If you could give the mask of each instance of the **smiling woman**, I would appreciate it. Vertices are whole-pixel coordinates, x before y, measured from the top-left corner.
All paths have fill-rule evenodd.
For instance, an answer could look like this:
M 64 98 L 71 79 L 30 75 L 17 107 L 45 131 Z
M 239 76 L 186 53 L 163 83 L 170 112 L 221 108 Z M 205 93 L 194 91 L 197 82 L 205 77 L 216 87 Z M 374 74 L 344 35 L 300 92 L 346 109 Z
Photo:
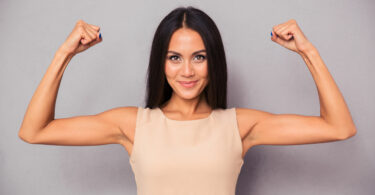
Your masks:
M 54 119 L 56 96 L 63 73 L 73 56 L 102 41 L 98 26 L 88 24 L 80 20 L 58 51 L 37 89 L 27 109 L 19 134 L 21 139 L 33 144 L 78 145 L 122 144 L 130 156 L 129 161 L 136 179 L 138 195 L 161 194 L 199 194 L 234 195 L 237 181 L 247 150 L 256 145 L 289 145 L 327 142 L 347 139 L 355 135 L 356 128 L 344 99 L 315 47 L 307 39 L 294 19 L 273 27 L 271 40 L 278 44 L 299 54 L 305 62 L 312 74 L 318 90 L 321 112 L 320 116 L 307 116 L 292 114 L 276 114 L 248 108 L 227 108 L 227 67 L 224 48 L 218 28 L 212 19 L 201 10 L 191 7 L 179 7 L 168 14 L 161 22 L 157 28 L 153 39 L 148 70 L 146 108 L 133 106 L 115 108 L 93 115 Z
M 169 85 L 173 90 L 176 95 L 172 95 L 171 100 L 172 102 L 174 98 L 182 97 L 185 99 L 191 99 L 195 97 L 198 97 L 207 85 L 208 83 L 208 73 L 207 62 L 205 59 L 205 47 L 203 42 L 200 36 L 196 31 L 186 28 L 180 28 L 174 32 L 170 42 L 169 47 L 168 53 L 172 53 L 172 56 L 169 56 L 165 64 L 165 74 Z
M 148 70 L 148 76 L 146 100 L 146 107 L 153 108 L 165 105 L 167 101 L 173 102 L 176 97 L 184 98 L 185 100 L 201 98 L 207 103 L 202 102 L 202 108 L 203 112 L 208 112 L 212 109 L 227 107 L 227 66 L 224 48 L 221 36 L 217 27 L 213 20 L 205 13 L 201 10 L 191 7 L 187 8 L 177 8 L 168 14 L 160 23 L 155 33 L 152 45 Z M 190 115 L 196 110 L 191 107 L 183 110 L 185 116 Z M 185 82 L 190 82 L 196 80 L 196 84 L 182 84 Z

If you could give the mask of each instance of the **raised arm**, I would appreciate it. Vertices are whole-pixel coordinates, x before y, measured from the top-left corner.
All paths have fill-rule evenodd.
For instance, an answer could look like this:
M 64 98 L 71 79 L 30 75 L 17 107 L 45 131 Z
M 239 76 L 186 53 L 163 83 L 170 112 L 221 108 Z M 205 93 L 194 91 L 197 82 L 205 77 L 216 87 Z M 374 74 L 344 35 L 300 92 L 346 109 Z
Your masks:
M 344 140 L 356 134 L 356 128 L 352 119 L 350 112 L 340 91 L 315 47 L 308 41 L 298 26 L 295 20 L 289 20 L 288 22 L 275 26 L 272 32 L 272 40 L 287 48 L 300 54 L 311 73 L 317 87 L 320 104 L 320 116 L 308 116 L 292 114 L 274 114 L 258 110 L 241 108 L 237 109 L 237 113 L 239 125 L 248 128 L 247 134 L 245 140 L 250 146 L 259 145 L 284 145 L 305 144 Z
M 114 143 L 119 143 L 125 139 L 123 132 L 124 124 L 121 124 L 120 115 L 124 116 L 128 116 L 129 120 L 133 119 L 135 108 L 124 108 L 112 109 L 95 115 L 83 116 L 78 116 L 69 118 L 55 119 L 55 106 L 56 98 L 61 80 L 64 72 L 70 61 L 75 55 L 102 41 L 101 37 L 99 37 L 99 27 L 89 24 L 79 19 L 71 33 L 56 53 L 52 61 L 30 101 L 18 134 L 21 139 L 29 143 L 67 145 L 94 145 Z

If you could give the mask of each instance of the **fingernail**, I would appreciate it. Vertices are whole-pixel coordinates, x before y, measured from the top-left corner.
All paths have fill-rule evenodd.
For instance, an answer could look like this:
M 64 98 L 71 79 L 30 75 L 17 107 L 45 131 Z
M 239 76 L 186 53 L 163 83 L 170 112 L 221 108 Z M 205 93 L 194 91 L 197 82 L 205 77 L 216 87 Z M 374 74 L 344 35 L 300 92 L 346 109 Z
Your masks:
M 100 40 L 102 38 L 101 34 L 100 32 L 99 36 Z
M 273 36 L 272 31 L 271 31 L 270 35 Z

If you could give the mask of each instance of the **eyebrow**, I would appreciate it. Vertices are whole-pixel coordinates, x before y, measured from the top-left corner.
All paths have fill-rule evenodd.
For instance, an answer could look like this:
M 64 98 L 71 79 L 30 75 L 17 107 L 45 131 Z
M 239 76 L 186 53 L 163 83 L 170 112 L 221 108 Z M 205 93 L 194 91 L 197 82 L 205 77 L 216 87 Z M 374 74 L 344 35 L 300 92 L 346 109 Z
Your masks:
M 194 55 L 201 52 L 206 52 L 206 50 L 204 49 L 196 51 L 191 55 Z M 168 51 L 168 53 L 173 53 L 178 55 L 182 55 L 180 53 L 173 51 Z

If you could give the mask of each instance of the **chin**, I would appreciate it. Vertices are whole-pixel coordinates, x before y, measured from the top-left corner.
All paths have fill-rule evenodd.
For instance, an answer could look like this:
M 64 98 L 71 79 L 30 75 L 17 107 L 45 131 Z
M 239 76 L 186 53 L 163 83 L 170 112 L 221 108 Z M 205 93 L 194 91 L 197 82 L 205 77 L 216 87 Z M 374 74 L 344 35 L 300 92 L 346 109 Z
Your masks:
M 192 90 L 176 89 L 178 90 L 174 90 L 176 94 L 177 95 L 183 99 L 189 100 L 194 99 L 200 96 L 201 92 L 200 94 L 199 90 Z
M 180 93 L 177 95 L 184 99 L 189 100 L 197 98 L 200 94 L 196 93 L 192 94 L 190 93 L 181 93 L 183 94 Z

